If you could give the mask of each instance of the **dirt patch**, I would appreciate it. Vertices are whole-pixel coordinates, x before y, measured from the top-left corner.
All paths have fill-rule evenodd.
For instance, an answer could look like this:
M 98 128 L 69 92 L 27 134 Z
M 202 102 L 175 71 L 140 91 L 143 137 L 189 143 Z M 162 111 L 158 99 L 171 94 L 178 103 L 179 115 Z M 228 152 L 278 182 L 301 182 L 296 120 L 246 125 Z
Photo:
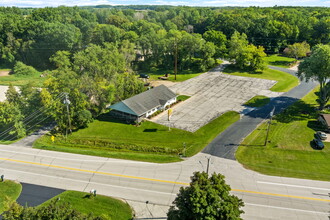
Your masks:
M 0 77 L 3 76 L 9 76 L 10 71 L 8 70 L 0 70 Z
M 179 82 L 175 82 L 163 80 L 157 80 L 153 81 L 150 81 L 150 85 L 154 87 L 156 87 L 160 85 L 164 85 L 168 87 L 171 86 L 172 86 L 178 83 Z

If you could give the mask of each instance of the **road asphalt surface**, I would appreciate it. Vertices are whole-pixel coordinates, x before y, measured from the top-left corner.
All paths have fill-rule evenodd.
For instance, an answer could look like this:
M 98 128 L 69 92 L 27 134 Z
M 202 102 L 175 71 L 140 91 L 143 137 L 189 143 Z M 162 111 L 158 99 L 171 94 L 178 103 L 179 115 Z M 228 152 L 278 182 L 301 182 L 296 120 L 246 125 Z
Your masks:
M 278 97 L 272 99 L 269 104 L 266 105 L 243 116 L 240 120 L 233 124 L 223 132 L 214 139 L 202 152 L 214 156 L 228 159 L 235 160 L 235 153 L 238 147 L 242 140 L 257 128 L 257 126 L 270 117 L 270 112 L 275 108 L 274 115 L 280 112 L 286 108 L 291 105 L 296 101 L 304 96 L 310 91 L 317 86 L 317 82 L 306 82 L 302 81 L 298 86 Z M 295 71 L 289 70 L 284 68 L 274 67 L 270 68 L 278 70 L 285 72 L 295 75 Z
M 235 124 L 228 129 L 237 128 L 232 130 L 233 134 L 227 132 L 227 136 L 220 135 L 205 151 L 209 153 L 200 153 L 182 162 L 165 164 L 158 164 L 115 159 L 41 150 L 12 145 L 0 145 L 0 174 L 4 174 L 6 178 L 26 183 L 46 186 L 66 190 L 74 190 L 88 192 L 92 189 L 96 189 L 99 194 L 125 199 L 134 208 L 136 215 L 136 219 L 166 219 L 166 213 L 180 188 L 188 185 L 193 172 L 206 170 L 208 157 L 210 157 L 210 173 L 216 172 L 221 173 L 226 177 L 226 182 L 232 187 L 232 192 L 245 202 L 243 219 L 259 220 L 264 219 L 287 219 L 308 220 L 321 219 L 328 220 L 330 213 L 329 182 L 270 176 L 264 175 L 246 169 L 231 157 L 240 141 L 260 123 L 264 120 L 272 109 L 273 105 L 269 105 L 260 110 L 252 112 L 240 120 L 241 128 Z M 302 82 L 298 87 L 278 98 L 276 102 L 272 101 L 276 106 L 276 113 L 285 106 L 304 95 L 317 84 Z M 227 140 L 224 146 L 222 136 Z M 283 100 L 290 102 L 284 105 Z M 219 150 L 226 147 L 227 151 Z

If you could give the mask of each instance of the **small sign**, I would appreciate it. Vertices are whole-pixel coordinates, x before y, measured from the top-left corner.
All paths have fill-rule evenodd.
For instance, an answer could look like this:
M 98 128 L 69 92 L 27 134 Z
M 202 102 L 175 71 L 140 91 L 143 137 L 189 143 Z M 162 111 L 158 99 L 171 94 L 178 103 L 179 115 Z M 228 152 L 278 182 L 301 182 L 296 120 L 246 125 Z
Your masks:
M 170 120 L 170 116 L 172 115 L 173 111 L 174 110 L 170 108 L 169 110 L 168 108 L 168 120 Z
M 52 134 L 51 139 L 51 140 L 54 144 L 55 138 Z

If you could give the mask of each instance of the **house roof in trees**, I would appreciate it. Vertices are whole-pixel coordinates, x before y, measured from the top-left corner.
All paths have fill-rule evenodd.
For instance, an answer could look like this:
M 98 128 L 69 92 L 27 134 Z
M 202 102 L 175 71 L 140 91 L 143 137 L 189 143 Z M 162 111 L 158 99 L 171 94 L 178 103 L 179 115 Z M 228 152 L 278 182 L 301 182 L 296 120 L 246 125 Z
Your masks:
M 122 101 L 110 106 L 111 109 L 127 113 L 133 115 L 140 116 L 152 109 L 156 107 L 163 106 L 168 101 L 176 97 L 176 94 L 167 87 L 163 85 L 154 88 L 146 91 L 144 92 Z
M 320 114 L 320 116 L 324 121 L 327 125 L 329 128 L 330 124 L 330 114 Z

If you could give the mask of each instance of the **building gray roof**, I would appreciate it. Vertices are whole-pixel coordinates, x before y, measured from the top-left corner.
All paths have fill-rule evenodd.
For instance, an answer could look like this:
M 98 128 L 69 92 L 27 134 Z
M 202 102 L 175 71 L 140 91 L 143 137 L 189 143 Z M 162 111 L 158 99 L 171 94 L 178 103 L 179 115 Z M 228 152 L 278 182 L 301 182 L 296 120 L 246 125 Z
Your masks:
M 167 101 L 176 97 L 176 94 L 167 87 L 163 85 L 154 88 L 146 91 L 144 92 L 122 101 L 110 106 L 110 108 L 119 111 L 134 115 L 140 116 L 152 109 L 156 107 L 163 106 Z

